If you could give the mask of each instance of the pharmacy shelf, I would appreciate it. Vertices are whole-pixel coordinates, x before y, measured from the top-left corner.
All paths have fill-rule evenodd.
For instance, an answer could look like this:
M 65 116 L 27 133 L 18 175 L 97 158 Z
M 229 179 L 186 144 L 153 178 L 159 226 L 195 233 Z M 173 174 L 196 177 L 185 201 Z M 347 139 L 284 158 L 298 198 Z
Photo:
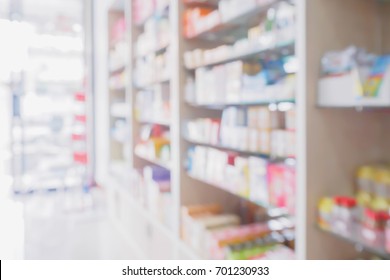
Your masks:
M 368 243 L 368 242 L 364 240 L 364 238 L 356 234 L 350 234 L 347 236 L 340 233 L 338 233 L 329 229 L 326 229 L 322 227 L 318 226 L 318 228 L 322 231 L 326 233 L 328 233 L 342 240 L 350 243 L 354 245 L 357 249 L 360 248 L 381 258 L 388 260 L 390 260 L 390 252 L 387 252 L 383 246 L 373 246 L 369 244 Z
M 264 158 L 268 159 L 273 162 L 291 160 L 295 160 L 295 158 L 290 156 L 291 157 L 281 157 L 275 156 L 268 154 L 240 149 L 230 147 L 218 144 L 205 143 L 205 142 L 194 140 L 187 137 L 183 137 L 186 141 L 192 144 L 197 145 L 205 146 L 223 150 L 226 150 L 243 154 L 250 156 L 255 156 Z
M 141 119 L 137 121 L 142 124 L 153 124 L 169 127 L 171 123 L 171 122 L 172 121 L 168 120 L 161 119 L 157 120 L 158 119 L 154 120 Z
M 285 43 L 281 43 L 271 47 L 264 48 L 264 49 L 256 47 L 251 48 L 251 50 L 247 50 L 243 52 L 239 52 L 229 57 L 205 63 L 201 65 L 198 65 L 194 67 L 187 67 L 187 70 L 194 70 L 205 67 L 210 67 L 231 62 L 239 60 L 246 60 L 250 58 L 259 57 L 267 57 L 271 55 L 275 55 L 282 56 L 292 55 L 295 51 L 295 42 L 287 42 Z
M 166 169 L 169 170 L 171 169 L 171 164 L 172 163 L 168 162 L 158 159 L 149 157 L 140 153 L 140 152 L 135 151 L 134 154 L 141 159 L 142 159 L 151 163 L 157 165 Z
M 256 21 L 260 15 L 266 11 L 273 5 L 281 0 L 273 0 L 275 1 L 270 1 L 271 3 L 264 5 L 257 5 L 235 16 L 230 19 L 223 22 L 223 21 L 218 24 L 198 33 L 191 36 L 186 37 L 186 39 L 191 40 L 209 40 L 213 41 L 217 39 L 223 38 L 225 34 L 231 35 L 233 29 L 237 29 L 244 27 L 246 31 L 248 27 L 248 22 L 252 22 L 254 18 Z
M 280 215 L 284 215 L 288 212 L 284 209 L 281 209 L 277 207 L 261 202 L 252 200 L 249 198 L 237 193 L 230 191 L 230 187 L 226 185 L 220 184 L 222 183 L 217 183 L 207 179 L 201 178 L 198 176 L 196 176 L 187 172 L 187 176 L 193 179 L 194 180 L 199 181 L 210 186 L 223 190 L 232 194 L 248 201 L 265 209 L 269 210 L 274 213 L 278 211 L 275 210 L 279 210 Z
M 193 107 L 200 108 L 205 108 L 217 110 L 222 110 L 227 107 L 232 106 L 240 106 L 242 107 L 257 106 L 274 104 L 289 103 L 295 103 L 295 99 L 282 99 L 278 100 L 276 99 L 274 100 L 266 100 L 250 101 L 252 102 L 246 101 L 229 102 L 225 103 L 196 103 L 188 101 L 186 101 L 186 104 Z

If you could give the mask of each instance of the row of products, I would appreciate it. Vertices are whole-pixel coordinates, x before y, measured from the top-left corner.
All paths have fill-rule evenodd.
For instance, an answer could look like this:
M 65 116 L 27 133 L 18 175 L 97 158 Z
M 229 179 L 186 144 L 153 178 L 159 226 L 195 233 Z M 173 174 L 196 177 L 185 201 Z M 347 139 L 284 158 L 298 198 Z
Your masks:
M 284 2 L 279 4 L 275 13 L 275 8 L 271 8 L 267 14 L 267 18 L 258 25 L 253 27 L 248 30 L 247 37 L 239 39 L 232 45 L 222 45 L 212 49 L 197 49 L 185 52 L 184 57 L 185 66 L 190 69 L 198 67 L 240 55 L 266 49 L 271 49 L 279 46 L 283 46 L 294 42 L 295 34 L 295 22 L 294 18 L 295 8 Z M 242 6 L 242 1 L 229 1 L 237 5 Z M 231 9 L 232 12 L 237 13 L 237 9 Z M 221 4 L 229 2 L 227 1 L 221 1 Z M 193 13 L 198 12 L 196 9 Z
M 275 2 L 274 0 L 248 0 L 244 1 L 234 0 L 222 0 L 218 2 L 218 8 L 214 9 L 211 7 L 202 7 L 190 8 L 185 11 L 184 18 L 184 33 L 186 37 L 191 38 L 196 37 L 197 35 L 216 27 L 221 24 L 229 22 L 231 20 L 251 11 L 255 10 Z M 265 29 L 270 30 L 273 26 L 284 25 L 287 20 L 294 22 L 294 7 L 284 3 L 276 6 L 276 9 L 272 8 L 268 13 Z
M 293 163 L 272 163 L 265 159 L 257 157 L 245 157 L 241 156 L 237 153 L 224 151 L 217 149 L 201 146 L 193 146 L 189 148 L 187 158 L 187 172 L 192 176 L 201 180 L 211 183 L 232 193 L 248 199 L 261 205 L 270 206 L 287 209 L 290 214 L 295 213 L 296 173 Z
M 294 237 L 293 224 L 291 220 L 283 217 L 263 222 L 258 222 L 247 224 L 243 224 L 240 215 L 223 213 L 221 205 L 217 204 L 210 205 L 195 205 L 182 207 L 181 214 L 181 235 L 182 239 L 198 253 L 202 258 L 209 259 L 222 259 L 241 260 L 261 258 L 265 252 L 274 251 L 278 246 L 282 245 L 286 248 L 294 248 Z
M 262 106 L 246 107 L 229 107 L 223 110 L 221 119 L 200 118 L 188 121 L 185 127 L 186 131 L 184 133 L 188 139 L 196 142 L 220 146 L 244 151 L 257 152 L 264 154 L 269 154 L 274 157 L 295 157 L 295 110 L 293 104 L 289 104 L 291 108 L 286 111 L 270 110 L 269 107 Z
M 171 191 L 171 176 L 169 171 L 158 166 L 147 166 L 140 170 L 134 170 L 132 177 L 133 184 L 131 189 L 132 195 L 140 204 L 148 210 L 151 215 L 157 219 L 157 221 L 165 225 L 169 228 L 172 228 L 173 224 L 173 207 Z
M 135 148 L 135 153 L 144 157 L 151 159 L 155 159 L 160 160 L 166 162 L 170 162 L 170 131 L 168 128 L 162 127 L 158 125 L 143 125 L 140 130 L 140 138 L 138 143 Z
M 334 51 L 326 53 L 323 57 L 321 62 L 323 75 L 327 76 L 336 75 L 349 73 L 354 70 L 356 70 L 360 84 L 359 94 L 363 97 L 376 97 L 378 96 L 386 74 L 390 72 L 390 55 L 378 55 L 370 53 L 363 49 L 355 46 L 351 46 L 341 51 Z
M 152 54 L 142 57 L 136 59 L 134 72 L 135 86 L 140 87 L 146 87 L 153 84 L 168 80 L 170 76 L 171 70 L 171 56 L 170 50 L 168 47 L 165 53 L 159 54 Z
M 134 23 L 137 25 L 141 25 L 146 21 L 153 16 L 157 16 L 162 14 L 168 7 L 170 2 L 170 0 L 134 0 L 132 1 L 133 5 L 133 11 Z
M 285 57 L 280 59 L 264 62 L 252 62 L 236 61 L 210 68 L 198 68 L 195 72 L 195 80 L 191 76 L 187 79 L 185 92 L 187 101 L 192 103 L 201 104 L 219 104 L 243 102 L 263 102 L 275 100 L 289 100 L 294 98 L 295 88 L 295 74 L 288 74 L 288 70 L 286 66 L 294 58 L 290 57 Z
M 136 93 L 135 110 L 135 115 L 136 119 L 140 121 L 151 122 L 151 123 L 159 121 L 170 120 L 170 86 L 167 84 L 159 84 L 155 86 L 154 85 L 153 89 L 140 91 Z
M 124 90 L 126 86 L 126 82 L 127 82 L 125 71 L 123 71 L 119 73 L 111 76 L 109 79 L 109 88 L 113 90 Z
M 152 18 L 145 22 L 143 33 L 139 35 L 135 44 L 135 52 L 137 56 L 141 56 L 146 55 L 155 51 L 163 47 L 165 47 L 169 44 L 170 36 L 170 28 L 169 19 L 165 17 L 156 19 Z
M 319 204 L 319 223 L 321 227 L 332 230 L 343 235 L 349 236 L 360 240 L 364 243 L 374 247 L 382 248 L 386 247 L 390 253 L 390 165 L 378 164 L 376 165 L 368 165 L 359 167 L 356 174 L 356 193 L 354 197 L 342 196 L 323 198 Z

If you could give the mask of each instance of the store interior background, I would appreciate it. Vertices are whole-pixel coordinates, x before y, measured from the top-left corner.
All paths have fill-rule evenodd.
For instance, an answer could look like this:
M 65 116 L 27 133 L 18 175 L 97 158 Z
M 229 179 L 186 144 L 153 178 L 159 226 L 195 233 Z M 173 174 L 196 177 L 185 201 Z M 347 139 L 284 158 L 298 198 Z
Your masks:
M 354 71 L 324 70 L 324 54 L 337 51 L 340 68 L 341 52 L 351 46 L 366 49 L 359 59 L 374 60 L 370 54 L 383 55 L 390 53 L 390 1 L 384 0 L 147 0 L 1 0 L 0 6 L 0 55 L 0 259 L 367 259 L 390 259 L 390 174 L 387 163 L 390 156 L 390 70 L 388 57 L 379 94 L 374 97 L 360 97 Z M 250 109 L 260 119 L 251 124 Z M 283 64 L 283 74 L 273 72 L 279 65 Z M 360 184 L 370 180 L 369 192 Z M 221 90 L 225 84 L 231 92 Z

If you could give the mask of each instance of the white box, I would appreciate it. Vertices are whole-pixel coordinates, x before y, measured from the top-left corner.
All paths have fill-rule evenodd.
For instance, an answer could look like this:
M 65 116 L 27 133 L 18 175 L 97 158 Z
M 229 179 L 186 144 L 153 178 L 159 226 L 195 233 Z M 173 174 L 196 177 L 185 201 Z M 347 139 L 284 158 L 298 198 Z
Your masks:
M 366 97 L 362 96 L 362 79 L 369 70 L 370 69 L 360 69 L 360 73 L 364 73 L 359 75 L 359 71 L 356 69 L 346 74 L 338 76 L 333 76 L 322 78 L 319 83 L 318 104 L 319 106 L 330 107 L 386 107 L 390 106 L 390 66 L 387 70 L 377 97 Z

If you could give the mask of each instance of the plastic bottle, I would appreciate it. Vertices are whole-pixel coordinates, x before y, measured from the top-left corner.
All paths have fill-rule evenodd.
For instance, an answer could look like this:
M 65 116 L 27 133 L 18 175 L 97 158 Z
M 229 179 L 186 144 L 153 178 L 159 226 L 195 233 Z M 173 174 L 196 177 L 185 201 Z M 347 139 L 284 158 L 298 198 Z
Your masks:
M 324 197 L 319 201 L 318 208 L 318 224 L 321 228 L 325 228 L 326 229 L 330 228 L 332 221 L 333 208 L 335 204 L 333 198 L 328 197 Z
M 378 211 L 388 211 L 389 207 L 387 194 L 390 187 L 390 173 L 388 169 L 382 168 L 378 168 L 375 173 L 375 174 L 374 197 L 371 203 L 371 208 Z
M 371 205 L 373 198 L 373 191 L 375 184 L 375 171 L 374 167 L 365 165 L 367 166 L 361 166 L 357 171 L 357 191 L 356 196 L 357 206 L 357 216 L 359 221 L 363 221 L 364 215 L 364 210 Z

